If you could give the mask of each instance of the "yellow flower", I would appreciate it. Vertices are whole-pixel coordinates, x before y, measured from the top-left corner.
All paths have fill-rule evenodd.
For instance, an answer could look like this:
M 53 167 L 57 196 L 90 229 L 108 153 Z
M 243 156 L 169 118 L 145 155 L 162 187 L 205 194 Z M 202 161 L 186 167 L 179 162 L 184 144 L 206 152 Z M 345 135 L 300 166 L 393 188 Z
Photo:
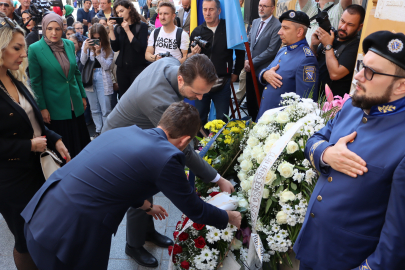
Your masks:
M 225 138 L 224 143 L 228 144 L 232 144 L 234 140 L 232 138 L 230 135 L 229 135 L 225 136 Z
M 227 128 L 228 126 L 230 128 L 235 126 L 237 124 L 234 122 L 230 122 L 227 124 Z
M 232 127 L 231 130 L 232 133 L 240 133 L 241 130 L 240 129 L 236 127 Z
M 203 159 L 209 164 L 211 165 L 212 161 L 212 159 L 209 159 L 208 156 L 205 156 Z
M 222 134 L 226 135 L 230 134 L 231 131 L 227 129 L 224 129 L 222 133 Z
M 204 127 L 205 129 L 209 130 L 211 126 L 211 122 L 209 122 L 205 124 Z

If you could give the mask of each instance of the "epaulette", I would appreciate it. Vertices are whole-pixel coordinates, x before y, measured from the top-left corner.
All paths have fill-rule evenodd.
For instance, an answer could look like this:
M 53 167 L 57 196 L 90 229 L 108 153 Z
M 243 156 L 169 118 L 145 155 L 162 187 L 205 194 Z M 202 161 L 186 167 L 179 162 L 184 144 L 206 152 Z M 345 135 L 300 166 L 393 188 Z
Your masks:
M 303 49 L 306 56 L 307 57 L 311 57 L 311 56 L 315 57 L 315 56 L 312 51 L 308 46 L 304 46 Z

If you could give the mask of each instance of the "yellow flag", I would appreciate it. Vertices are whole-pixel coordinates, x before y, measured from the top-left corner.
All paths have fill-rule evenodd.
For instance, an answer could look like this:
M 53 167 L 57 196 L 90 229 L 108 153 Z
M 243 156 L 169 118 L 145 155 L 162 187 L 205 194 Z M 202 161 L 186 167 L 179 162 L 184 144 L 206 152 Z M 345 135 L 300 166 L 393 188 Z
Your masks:
M 198 23 L 197 0 L 191 0 L 191 4 L 190 11 L 191 11 L 190 18 L 190 34 L 192 33 L 194 29 L 198 26 Z

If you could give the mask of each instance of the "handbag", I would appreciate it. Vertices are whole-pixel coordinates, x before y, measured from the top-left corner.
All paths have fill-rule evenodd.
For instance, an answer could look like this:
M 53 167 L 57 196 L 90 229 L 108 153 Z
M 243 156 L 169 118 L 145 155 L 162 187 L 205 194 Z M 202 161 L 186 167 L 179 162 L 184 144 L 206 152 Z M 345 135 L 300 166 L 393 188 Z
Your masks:
M 91 60 L 90 57 L 89 57 L 85 64 L 83 68 L 82 75 L 82 79 L 83 87 L 88 87 L 93 85 L 93 76 L 95 61 Z
M 54 152 L 47 148 L 45 151 L 40 154 L 40 159 L 42 170 L 46 181 L 57 169 L 61 167 L 62 162 Z

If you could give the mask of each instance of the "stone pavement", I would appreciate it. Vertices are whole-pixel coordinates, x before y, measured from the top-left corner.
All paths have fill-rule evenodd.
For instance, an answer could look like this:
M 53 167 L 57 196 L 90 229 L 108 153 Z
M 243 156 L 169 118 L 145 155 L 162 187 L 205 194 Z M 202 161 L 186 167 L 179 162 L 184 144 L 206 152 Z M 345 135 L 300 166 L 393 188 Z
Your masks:
M 118 229 L 117 234 L 113 236 L 112 241 L 108 270 L 143 270 L 152 269 L 140 266 L 132 259 L 125 254 L 126 236 L 126 217 L 124 217 Z M 163 206 L 169 214 L 169 217 L 161 221 L 155 221 L 155 227 L 157 231 L 171 238 L 172 238 L 176 223 L 180 220 L 182 214 L 162 193 L 158 193 L 154 198 L 154 203 Z M 14 239 L 5 222 L 2 216 L 0 214 L 0 270 L 16 270 L 12 254 L 14 243 Z M 157 258 L 159 262 L 159 267 L 153 269 L 163 270 L 168 269 L 169 257 L 167 249 L 158 247 L 147 241 L 144 247 Z

